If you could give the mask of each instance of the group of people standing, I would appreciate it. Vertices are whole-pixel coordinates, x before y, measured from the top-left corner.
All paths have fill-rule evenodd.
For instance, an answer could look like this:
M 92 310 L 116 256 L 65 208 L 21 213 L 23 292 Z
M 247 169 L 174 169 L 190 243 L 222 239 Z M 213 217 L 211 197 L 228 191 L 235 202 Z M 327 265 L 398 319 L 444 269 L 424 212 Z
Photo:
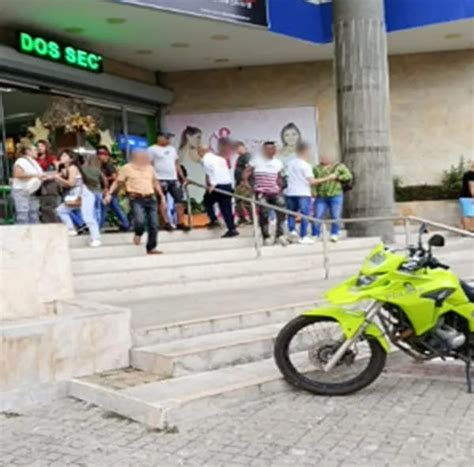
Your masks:
M 139 244 L 144 233 L 148 231 L 146 250 L 148 254 L 161 254 L 157 247 L 159 217 L 163 218 L 163 227 L 167 230 L 190 230 L 185 221 L 186 202 L 183 189 L 188 182 L 185 168 L 180 164 L 178 155 L 171 143 L 172 133 L 160 132 L 156 144 L 145 150 L 134 151 L 128 163 L 118 169 L 112 160 L 109 150 L 103 146 L 97 148 L 97 158 L 86 157 L 68 150 L 61 151 L 57 157 L 50 154 L 48 142 L 40 140 L 36 145 L 24 140 L 19 146 L 19 156 L 14 165 L 12 194 L 16 210 L 17 223 L 49 222 L 63 221 L 72 237 L 84 229 L 89 230 L 91 247 L 101 246 L 100 233 L 110 209 L 115 213 L 121 231 L 128 231 L 133 224 L 134 243 Z M 284 246 L 291 242 L 310 244 L 320 236 L 320 224 L 310 224 L 305 216 L 314 216 L 321 220 L 328 209 L 332 218 L 331 239 L 337 241 L 343 200 L 343 186 L 352 180 L 352 175 L 343 164 L 335 164 L 328 156 L 322 156 L 319 165 L 313 167 L 310 163 L 313 157 L 311 146 L 303 142 L 298 143 L 296 156 L 282 161 L 277 155 L 276 142 L 268 141 L 263 144 L 259 154 L 250 154 L 244 142 L 236 142 L 223 138 L 219 143 L 216 153 L 202 143 L 197 149 L 198 158 L 204 169 L 207 189 L 203 200 L 209 219 L 209 228 L 219 226 L 218 214 L 215 209 L 216 204 L 227 229 L 223 238 L 239 236 L 238 225 L 251 222 L 256 214 L 265 244 L 277 243 Z M 118 192 L 122 187 L 129 201 L 131 222 L 121 207 Z M 241 199 L 233 200 L 233 192 L 241 196 L 252 197 L 267 204 L 253 211 L 250 202 Z M 177 221 L 175 227 L 169 217 L 166 201 L 168 197 L 173 199 Z M 302 215 L 299 234 L 297 230 L 295 215 L 287 215 L 277 208 L 284 208 Z M 270 224 L 271 217 L 276 219 L 275 237 L 271 241 Z M 288 236 L 285 226 L 288 221 Z
M 88 230 L 91 238 L 90 247 L 100 247 L 100 230 L 104 225 L 109 208 L 115 212 L 121 230 L 126 231 L 130 229 L 130 222 L 120 206 L 118 197 L 113 197 L 108 205 L 104 202 L 103 193 L 117 176 L 117 170 L 111 159 L 110 151 L 104 146 L 98 148 L 96 165 L 90 158 L 67 149 L 61 150 L 58 156 L 50 154 L 48 142 L 43 140 L 34 145 L 28 140 L 22 140 L 18 146 L 18 157 L 13 166 L 12 181 L 12 196 L 15 206 L 16 224 L 54 223 L 60 220 L 65 224 L 71 237 L 77 235 L 84 230 Z
M 258 220 L 265 244 L 276 243 L 285 246 L 292 243 L 312 244 L 320 235 L 320 223 L 313 222 L 310 234 L 307 216 L 313 216 L 320 220 L 324 218 L 327 210 L 334 221 L 331 225 L 331 240 L 337 242 L 340 228 L 338 220 L 341 216 L 343 204 L 343 191 L 349 187 L 353 177 L 345 165 L 341 163 L 336 164 L 327 156 L 322 156 L 319 164 L 313 167 L 310 162 L 313 158 L 312 147 L 304 142 L 298 143 L 296 156 L 282 161 L 277 155 L 277 147 L 274 141 L 266 141 L 262 146 L 260 154 L 251 155 L 243 142 L 234 142 L 227 140 L 221 140 L 216 155 L 206 146 L 198 147 L 198 153 L 206 174 L 207 193 L 204 197 L 204 203 L 210 222 L 210 228 L 218 225 L 215 209 L 217 203 L 227 228 L 224 237 L 235 237 L 238 233 L 232 206 L 232 197 L 224 193 L 232 193 L 249 198 L 253 196 L 267 205 L 258 207 Z M 238 198 L 234 204 L 239 224 L 252 222 L 253 211 L 249 202 Z M 301 214 L 300 233 L 297 232 L 295 215 L 286 215 L 282 208 Z M 275 237 L 271 241 L 270 220 L 272 214 L 276 219 Z M 236 159 L 232 165 L 228 153 L 236 154 Z M 286 235 L 285 223 L 287 219 L 289 235 Z

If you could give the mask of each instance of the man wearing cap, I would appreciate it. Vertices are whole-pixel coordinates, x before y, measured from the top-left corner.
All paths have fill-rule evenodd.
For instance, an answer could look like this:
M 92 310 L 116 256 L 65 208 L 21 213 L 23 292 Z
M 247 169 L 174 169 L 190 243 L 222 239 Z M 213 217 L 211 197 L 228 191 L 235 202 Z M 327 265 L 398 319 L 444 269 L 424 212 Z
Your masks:
M 253 176 L 254 184 L 254 189 L 257 199 L 276 207 L 286 208 L 285 200 L 282 193 L 283 189 L 283 163 L 276 156 L 277 150 L 275 142 L 271 141 L 267 141 L 263 144 L 262 151 L 262 155 L 251 160 L 248 167 L 244 173 L 244 185 L 250 187 L 249 180 Z M 270 208 L 259 207 L 259 221 L 265 245 L 270 245 L 269 219 Z M 277 224 L 276 226 L 275 243 L 279 244 L 283 246 L 287 246 L 288 242 L 284 235 L 284 227 L 286 215 L 282 212 L 276 211 Z
M 158 222 L 158 212 L 155 191 L 161 199 L 162 208 L 166 209 L 165 197 L 158 179 L 154 170 L 150 164 L 149 155 L 145 150 L 135 150 L 132 154 L 131 161 L 120 168 L 117 178 L 106 192 L 104 199 L 104 203 L 110 203 L 113 195 L 121 184 L 124 185 L 129 199 L 133 218 L 133 226 L 135 234 L 134 241 L 136 245 L 140 244 L 141 237 L 145 231 L 145 226 L 147 223 L 148 231 L 148 235 L 146 247 L 147 253 L 152 255 L 161 254 L 161 251 L 157 250 Z
M 99 146 L 97 150 L 97 154 L 100 165 L 100 169 L 107 183 L 106 188 L 110 187 L 117 177 L 117 169 L 111 158 L 110 152 L 106 146 Z M 127 217 L 121 208 L 118 195 L 116 193 L 112 196 L 110 204 L 104 204 L 103 208 L 101 211 L 100 228 L 104 226 L 109 208 L 110 207 L 117 218 L 119 225 L 120 231 L 128 231 L 130 228 L 130 224 Z
M 159 132 L 157 139 L 157 144 L 153 145 L 148 148 L 148 152 L 157 177 L 160 181 L 161 187 L 165 197 L 169 193 L 174 200 L 178 223 L 177 228 L 181 230 L 188 231 L 189 227 L 185 225 L 184 220 L 185 205 L 182 185 L 186 183 L 186 179 L 181 168 L 181 167 L 176 149 L 171 144 L 171 139 L 174 135 L 169 132 Z M 167 213 L 160 203 L 160 214 L 165 222 L 165 229 L 169 231 L 173 231 L 173 226 L 169 220 Z

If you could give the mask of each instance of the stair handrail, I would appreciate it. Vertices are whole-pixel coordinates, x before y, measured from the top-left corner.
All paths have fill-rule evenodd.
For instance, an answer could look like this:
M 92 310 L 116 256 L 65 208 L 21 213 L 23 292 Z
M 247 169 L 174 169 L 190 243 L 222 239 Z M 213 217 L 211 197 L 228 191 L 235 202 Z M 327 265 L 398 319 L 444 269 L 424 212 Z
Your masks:
M 321 224 L 321 235 L 323 250 L 323 266 L 325 275 L 325 279 L 329 279 L 329 251 L 327 237 L 326 233 L 327 229 L 327 224 L 333 221 L 326 219 L 321 219 L 277 206 L 271 205 L 263 201 L 256 199 L 255 195 L 249 197 L 219 189 L 214 187 L 213 191 L 251 204 L 254 234 L 254 245 L 257 258 L 261 256 L 261 252 L 262 242 L 259 234 L 260 230 L 258 224 L 256 206 L 264 207 L 278 212 L 308 220 L 309 222 Z M 474 238 L 474 233 L 467 231 L 441 223 L 414 216 L 398 215 L 384 216 L 349 218 L 341 218 L 338 222 L 347 223 L 378 222 L 385 222 L 389 221 L 393 222 L 402 221 L 404 226 L 406 247 L 410 246 L 410 222 L 424 223 L 440 229 L 461 235 L 470 238 Z M 192 185 L 207 191 L 209 187 L 204 184 L 188 179 L 185 189 L 188 206 L 188 223 L 192 229 L 192 218 L 190 196 L 189 197 L 188 185 Z

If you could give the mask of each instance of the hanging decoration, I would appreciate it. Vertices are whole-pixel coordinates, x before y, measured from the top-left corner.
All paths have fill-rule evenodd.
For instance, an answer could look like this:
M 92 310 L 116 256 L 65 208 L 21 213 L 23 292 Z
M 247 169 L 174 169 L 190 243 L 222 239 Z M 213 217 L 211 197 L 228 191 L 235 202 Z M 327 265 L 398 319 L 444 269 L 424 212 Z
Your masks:
M 32 141 L 35 143 L 39 141 L 40 140 L 48 140 L 48 138 L 50 131 L 44 124 L 44 123 L 40 118 L 36 118 L 35 121 L 35 126 L 29 127 L 28 126 L 28 131 L 32 136 Z
M 104 131 L 99 130 L 99 137 L 100 135 L 99 144 L 105 146 L 106 146 L 108 150 L 112 153 L 113 151 L 113 147 L 115 143 L 115 141 L 111 135 L 109 129 L 108 129 Z
M 91 136 L 96 135 L 99 131 L 96 120 L 93 116 L 89 115 L 82 115 L 78 113 L 75 113 L 66 117 L 65 122 L 64 128 L 66 133 L 79 132 L 83 133 L 87 136 Z

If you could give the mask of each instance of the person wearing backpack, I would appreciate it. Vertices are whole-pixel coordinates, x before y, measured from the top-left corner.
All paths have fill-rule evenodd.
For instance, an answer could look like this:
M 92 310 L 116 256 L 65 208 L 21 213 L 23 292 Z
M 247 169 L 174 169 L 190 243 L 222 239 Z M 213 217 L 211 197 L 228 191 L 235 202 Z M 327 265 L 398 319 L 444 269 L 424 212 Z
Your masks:
M 313 168 L 314 178 L 319 179 L 327 177 L 331 175 L 336 175 L 335 179 L 317 185 L 314 189 L 314 193 L 316 197 L 314 205 L 314 217 L 321 220 L 325 217 L 326 212 L 329 211 L 330 218 L 333 220 L 330 231 L 330 241 L 335 242 L 339 239 L 340 225 L 340 219 L 342 214 L 344 193 L 352 188 L 353 176 L 347 167 L 342 163 L 334 164 L 333 159 L 327 155 L 321 155 L 319 164 Z M 315 239 L 320 237 L 321 223 L 313 223 L 312 230 L 312 234 Z

